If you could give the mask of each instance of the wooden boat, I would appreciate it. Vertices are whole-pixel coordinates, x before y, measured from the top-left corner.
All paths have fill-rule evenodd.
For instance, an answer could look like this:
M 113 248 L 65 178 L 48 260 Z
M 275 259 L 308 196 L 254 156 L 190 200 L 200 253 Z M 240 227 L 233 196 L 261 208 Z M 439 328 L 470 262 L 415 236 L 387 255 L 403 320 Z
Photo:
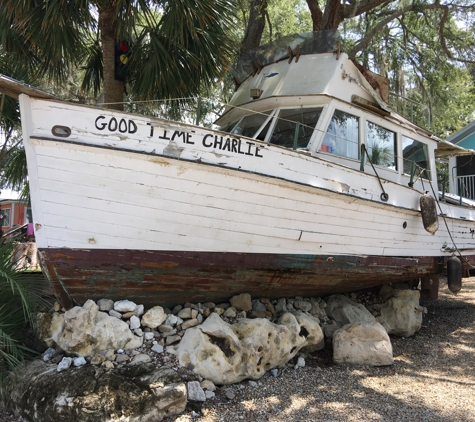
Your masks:
M 278 297 L 311 296 L 354 290 L 387 283 L 422 279 L 424 287 L 436 295 L 439 275 L 444 272 L 448 258 L 457 253 L 466 268 L 475 261 L 475 207 L 438 202 L 436 158 L 467 151 L 438 139 L 390 109 L 386 101 L 388 86 L 376 75 L 366 71 L 340 52 L 336 32 L 303 34 L 257 50 L 241 59 L 233 73 L 238 88 L 215 129 L 55 100 L 48 95 L 3 77 L 0 86 L 14 95 L 19 93 L 24 141 L 26 149 L 36 240 L 44 272 L 65 307 L 91 298 L 132 299 L 138 303 L 170 305 L 186 302 L 223 301 L 246 291 L 254 297 Z M 434 198 L 440 225 L 431 233 L 424 228 L 419 199 L 426 193 Z

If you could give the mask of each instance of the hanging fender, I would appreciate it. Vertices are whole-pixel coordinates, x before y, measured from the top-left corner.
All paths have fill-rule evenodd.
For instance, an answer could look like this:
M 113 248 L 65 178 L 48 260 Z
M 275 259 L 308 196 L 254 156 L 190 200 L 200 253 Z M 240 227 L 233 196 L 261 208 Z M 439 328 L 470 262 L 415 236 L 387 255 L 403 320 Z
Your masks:
M 420 196 L 420 204 L 422 220 L 425 230 L 433 235 L 438 230 L 439 226 L 438 218 L 435 199 L 427 193 Z
M 462 284 L 462 265 L 460 260 L 457 256 L 453 256 L 448 259 L 447 264 L 447 277 L 448 287 L 451 292 L 455 295 L 461 290 Z

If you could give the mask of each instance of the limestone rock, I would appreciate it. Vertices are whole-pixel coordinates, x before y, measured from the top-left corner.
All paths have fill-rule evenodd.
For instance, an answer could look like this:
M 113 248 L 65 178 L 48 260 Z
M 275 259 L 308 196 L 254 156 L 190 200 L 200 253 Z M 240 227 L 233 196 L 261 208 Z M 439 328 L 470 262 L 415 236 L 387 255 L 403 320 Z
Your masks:
M 183 322 L 181 325 L 182 330 L 186 330 L 187 329 L 195 326 L 199 324 L 198 320 L 195 318 L 194 318 Z
M 302 300 L 295 300 L 293 306 L 297 309 L 308 312 L 312 309 L 312 305 L 310 302 Z
M 326 313 L 328 316 L 344 325 L 361 322 L 375 322 L 375 318 L 364 306 L 353 301 L 345 296 L 340 294 L 336 294 L 329 297 L 327 302 Z
M 244 294 L 237 295 L 231 298 L 230 301 L 231 304 L 236 310 L 241 311 L 250 311 L 252 308 L 252 304 L 251 295 L 247 293 L 242 293 Z
M 421 328 L 423 308 L 419 304 L 420 292 L 417 290 L 394 290 L 394 297 L 390 298 L 381 308 L 381 316 L 377 318 L 377 322 L 381 323 L 388 333 L 404 337 L 410 337 Z
M 141 347 L 143 344 L 143 337 L 135 335 L 133 335 L 131 340 L 126 343 L 125 346 L 120 346 L 123 347 L 125 349 L 135 349 Z
M 97 305 L 99 306 L 99 310 L 101 311 L 108 312 L 114 308 L 114 301 L 113 301 L 109 299 L 101 299 L 97 301 Z
M 47 362 L 55 355 L 56 351 L 55 349 L 50 347 L 43 353 L 43 361 L 46 362 Z
M 165 310 L 160 306 L 155 306 L 143 314 L 141 322 L 143 327 L 148 327 L 154 329 L 161 325 L 167 318 L 167 314 L 163 311 Z
M 131 312 L 135 311 L 137 305 L 133 302 L 128 300 L 119 300 L 121 301 L 116 301 L 114 304 L 114 310 L 122 313 Z
M 187 399 L 186 387 L 177 373 L 170 368 L 161 367 L 157 368 L 152 364 L 139 364 L 131 366 L 119 366 L 115 368 L 87 365 L 62 372 L 50 371 L 51 366 L 37 360 L 20 369 L 17 376 L 11 378 L 6 386 L 10 401 L 6 404 L 8 409 L 14 413 L 36 422 L 66 422 L 117 421 L 154 422 L 180 413 L 185 410 Z
M 93 300 L 88 300 L 83 307 L 76 306 L 63 314 L 64 322 L 64 327 L 61 333 L 57 329 L 51 340 L 68 354 L 78 356 L 91 356 L 99 351 L 107 349 L 132 348 L 141 346 L 143 341 L 141 337 L 134 336 L 125 322 L 114 317 L 112 317 L 103 312 L 99 312 L 99 308 Z M 42 330 L 40 335 L 46 331 Z
M 116 311 L 112 309 L 112 310 L 109 311 L 108 314 L 113 317 L 120 319 L 122 319 L 122 315 L 121 313 Z
M 36 329 L 38 336 L 41 340 L 45 342 L 46 346 L 50 348 L 53 347 L 53 348 L 58 346 L 57 341 L 61 335 L 64 329 L 65 325 L 64 314 L 60 314 L 56 312 L 52 313 L 41 313 L 37 314 L 36 321 Z
M 196 373 L 216 384 L 228 384 L 235 383 L 247 378 L 254 379 L 259 379 L 270 369 L 283 366 L 298 353 L 301 348 L 319 341 L 323 336 L 316 320 L 304 314 L 296 316 L 288 313 L 283 315 L 278 324 L 274 324 L 266 319 L 241 319 L 238 323 L 231 325 L 223 321 L 216 313 L 212 313 L 204 323 L 197 327 L 191 328 L 186 331 L 177 349 L 177 356 L 181 365 L 190 368 Z
M 182 308 L 178 313 L 178 317 L 184 319 L 191 319 L 192 317 L 192 309 L 190 308 Z
M 204 390 L 203 390 L 198 381 L 191 381 L 187 383 L 187 387 L 188 399 L 192 401 L 202 401 L 200 402 L 206 401 L 206 398 Z
M 252 300 L 252 310 L 258 312 L 263 312 L 267 311 L 267 308 L 265 304 L 263 304 L 260 300 L 256 299 L 254 300 Z
M 73 361 L 73 359 L 69 357 L 63 357 L 61 361 L 58 365 L 57 367 L 57 371 L 60 372 L 69 369 Z
M 140 353 L 140 354 L 134 356 L 131 360 L 130 364 L 135 364 L 152 362 L 150 361 L 152 360 L 150 356 L 144 353 Z
M 216 387 L 212 381 L 208 380 L 203 380 L 200 384 L 201 388 L 205 389 L 206 390 L 213 391 L 213 393 L 216 389 Z
M 133 315 L 130 319 L 130 329 L 133 330 L 141 327 L 141 322 L 139 318 L 137 316 Z
M 393 355 L 392 346 L 388 334 L 379 322 L 365 322 L 345 325 L 334 333 L 333 340 L 333 360 L 335 363 L 364 364 L 374 366 L 383 366 L 393 364 Z
M 78 357 L 73 360 L 73 365 L 76 367 L 82 366 L 86 364 L 87 363 L 83 356 L 79 357 Z
M 223 315 L 226 317 L 231 318 L 236 318 L 237 315 L 236 308 L 232 306 L 233 307 L 229 307 L 231 308 L 226 309 Z

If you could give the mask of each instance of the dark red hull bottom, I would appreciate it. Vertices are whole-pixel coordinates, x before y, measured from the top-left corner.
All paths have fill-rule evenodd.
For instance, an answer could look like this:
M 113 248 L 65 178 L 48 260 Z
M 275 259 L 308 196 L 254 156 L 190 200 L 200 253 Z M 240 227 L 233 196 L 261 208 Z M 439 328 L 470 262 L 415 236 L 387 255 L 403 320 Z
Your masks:
M 137 304 L 171 306 L 189 301 L 194 303 L 210 301 L 218 303 L 227 301 L 234 295 L 246 292 L 254 298 L 272 298 L 303 296 L 308 297 L 361 289 L 392 282 L 401 282 L 443 272 L 445 257 L 420 257 L 338 256 L 202 252 L 106 250 L 46 249 L 40 251 L 43 270 L 50 281 L 54 291 L 65 307 L 82 304 L 89 299 L 97 300 L 102 298 L 134 300 Z

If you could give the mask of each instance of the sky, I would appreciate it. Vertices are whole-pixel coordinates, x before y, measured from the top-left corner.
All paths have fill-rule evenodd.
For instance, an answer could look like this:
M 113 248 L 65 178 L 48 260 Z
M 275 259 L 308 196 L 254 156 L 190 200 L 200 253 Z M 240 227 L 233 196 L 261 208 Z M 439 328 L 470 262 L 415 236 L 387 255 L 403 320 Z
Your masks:
M 19 195 L 19 193 L 18 192 L 7 189 L 1 189 L 0 192 L 0 199 L 18 199 Z

